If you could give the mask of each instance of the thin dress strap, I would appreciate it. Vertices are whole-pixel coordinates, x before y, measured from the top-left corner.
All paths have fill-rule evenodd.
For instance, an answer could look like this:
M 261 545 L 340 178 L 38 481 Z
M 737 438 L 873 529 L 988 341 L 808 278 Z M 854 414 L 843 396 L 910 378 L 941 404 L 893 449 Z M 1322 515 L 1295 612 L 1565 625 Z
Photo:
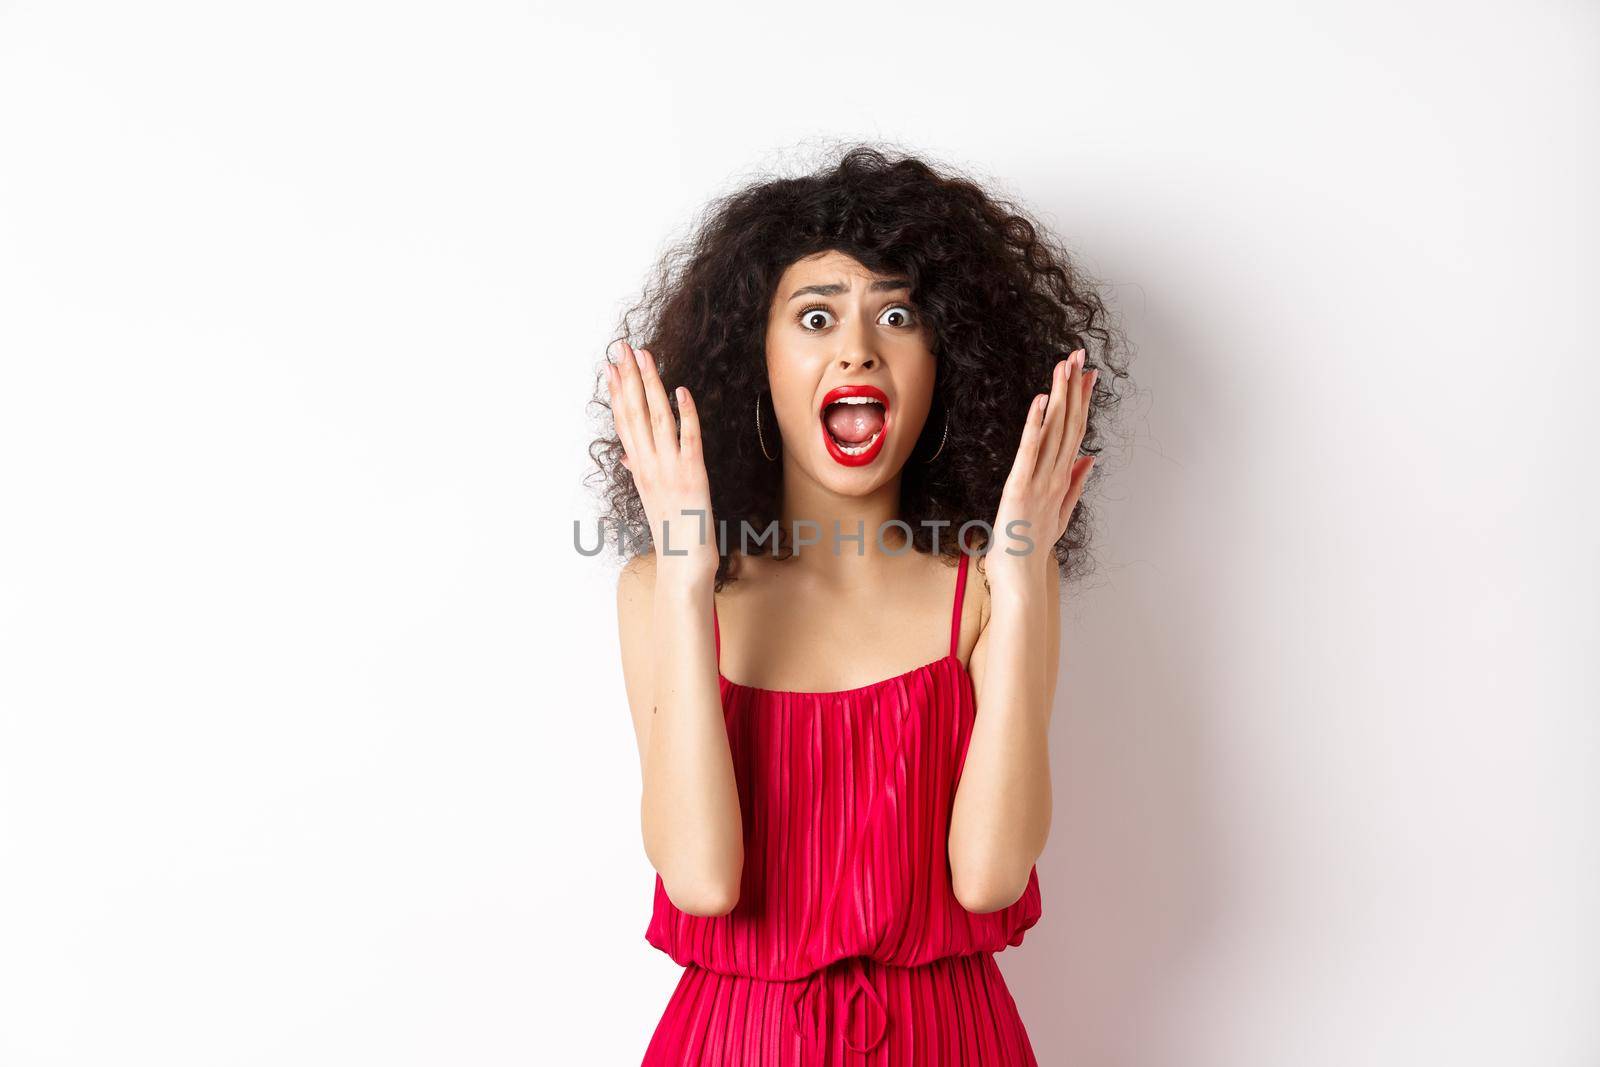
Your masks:
M 961 629 L 961 617 L 970 556 L 963 547 L 959 563 L 952 615 L 950 649 L 950 656 L 958 657 Z

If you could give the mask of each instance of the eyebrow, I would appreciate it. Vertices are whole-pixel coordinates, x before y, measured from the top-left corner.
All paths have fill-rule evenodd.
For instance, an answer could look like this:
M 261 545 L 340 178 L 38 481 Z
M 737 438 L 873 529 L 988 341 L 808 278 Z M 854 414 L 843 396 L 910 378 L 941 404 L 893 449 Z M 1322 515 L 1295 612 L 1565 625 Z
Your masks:
M 789 299 L 793 300 L 803 295 L 812 294 L 826 296 L 836 295 L 850 291 L 847 283 L 832 283 L 806 286 L 796 290 Z M 905 278 L 874 280 L 868 287 L 869 292 L 910 289 L 910 280 Z

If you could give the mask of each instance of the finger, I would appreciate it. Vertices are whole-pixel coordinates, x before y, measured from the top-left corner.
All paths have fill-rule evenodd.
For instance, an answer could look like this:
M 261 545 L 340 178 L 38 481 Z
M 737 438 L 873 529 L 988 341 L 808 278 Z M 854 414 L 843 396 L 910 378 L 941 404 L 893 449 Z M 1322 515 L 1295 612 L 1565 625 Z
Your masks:
M 619 440 L 628 456 L 636 459 L 639 455 L 633 417 L 630 412 L 631 404 L 626 392 L 625 379 L 622 367 L 612 362 L 608 353 L 607 366 L 608 384 L 611 391 L 612 413 Z M 625 350 L 622 354 L 624 359 L 631 360 L 631 356 Z
M 1082 456 L 1073 464 L 1071 480 L 1058 519 L 1058 526 L 1064 530 L 1069 522 L 1081 496 L 1097 457 L 1093 456 Z
M 697 410 L 688 388 L 680 386 L 676 391 L 679 412 L 680 430 L 679 446 L 682 457 L 687 461 L 703 463 L 701 429 Z
M 1073 436 L 1074 418 L 1080 405 L 1079 400 L 1083 375 L 1081 367 L 1087 355 L 1083 349 L 1074 351 L 1069 358 L 1062 385 L 1061 423 L 1057 430 L 1056 450 L 1053 454 L 1053 465 L 1045 470 L 1063 492 L 1070 473 L 1069 468 L 1077 456 L 1077 441 Z
M 1072 359 L 1058 361 L 1053 370 L 1050 397 L 1044 417 L 1044 440 L 1042 444 L 1038 470 L 1048 473 L 1054 469 L 1061 449 L 1061 438 L 1068 398 L 1066 387 Z
M 645 349 L 636 349 L 637 361 L 649 403 L 649 419 L 654 445 L 658 454 L 672 456 L 678 451 L 677 428 L 667 393 L 657 371 L 653 356 Z
M 623 340 L 615 370 L 621 383 L 623 417 L 618 423 L 626 423 L 624 440 L 629 453 L 636 461 L 647 461 L 655 452 L 648 418 L 649 408 L 633 348 Z
M 617 416 L 617 409 L 619 401 L 620 380 L 615 367 L 608 358 L 605 367 L 608 391 L 610 395 L 614 422 L 617 427 L 618 439 L 623 451 L 618 458 L 620 464 L 631 472 L 632 468 L 627 453 L 627 444 L 622 435 L 621 421 Z
M 604 367 L 604 373 L 608 395 L 609 406 L 619 441 L 626 449 L 626 440 L 624 434 L 620 379 L 608 352 Z
M 1048 398 L 1043 394 L 1037 394 L 1029 407 L 1022 435 L 1007 485 L 1019 485 L 1031 478 L 1036 467 L 1043 435 L 1042 428 L 1042 416 Z
M 1077 386 L 1073 391 L 1074 400 L 1067 422 L 1064 445 L 1064 456 L 1069 456 L 1076 460 L 1086 429 L 1091 402 L 1093 386 L 1098 370 L 1080 373 Z

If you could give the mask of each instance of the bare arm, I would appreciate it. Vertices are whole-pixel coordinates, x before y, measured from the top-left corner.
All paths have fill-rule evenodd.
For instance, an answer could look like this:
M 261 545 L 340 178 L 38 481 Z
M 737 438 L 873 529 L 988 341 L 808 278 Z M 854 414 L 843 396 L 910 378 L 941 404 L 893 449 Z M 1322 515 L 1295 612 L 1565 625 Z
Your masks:
M 737 902 L 743 863 L 742 820 L 720 695 L 712 625 L 713 587 L 718 558 L 714 541 L 700 532 L 715 530 L 693 398 L 680 389 L 681 434 L 675 426 L 665 389 L 647 352 L 635 357 L 625 344 L 620 366 L 606 368 L 618 433 L 651 524 L 656 555 L 630 560 L 618 583 L 618 616 L 625 682 L 640 755 L 642 785 L 641 822 L 645 851 L 675 906 L 690 914 L 712 915 L 728 913 Z
M 977 704 L 975 721 L 953 807 L 948 847 L 953 889 L 962 906 L 973 912 L 993 912 L 1014 903 L 1026 889 L 1030 872 L 1046 842 L 1051 821 L 1052 801 L 1047 739 L 1058 668 L 1061 575 L 1051 547 L 1064 532 L 1093 462 L 1092 457 L 1078 457 L 1094 375 L 1079 373 L 1079 356 L 1064 372 L 1058 364 L 1047 405 L 1031 411 L 995 523 L 996 548 L 984 560 L 990 592 L 990 613 L 971 658 Z M 1005 550 L 1018 547 L 1010 532 L 1018 519 L 1028 524 L 1017 529 L 1034 541 L 1032 551 L 1015 556 Z

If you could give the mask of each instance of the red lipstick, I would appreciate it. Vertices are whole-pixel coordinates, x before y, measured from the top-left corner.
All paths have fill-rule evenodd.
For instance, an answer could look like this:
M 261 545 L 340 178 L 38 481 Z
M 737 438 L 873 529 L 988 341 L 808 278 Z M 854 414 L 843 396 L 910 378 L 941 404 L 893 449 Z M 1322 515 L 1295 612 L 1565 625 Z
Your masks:
M 841 465 L 852 467 L 864 466 L 871 463 L 881 451 L 886 440 L 891 418 L 888 398 L 881 389 L 870 385 L 842 385 L 830 390 L 823 398 L 819 413 L 819 419 L 824 445 L 831 457 Z M 882 426 L 871 439 L 860 446 L 842 443 L 835 439 L 827 424 L 828 410 L 833 405 L 854 398 L 876 402 L 882 409 Z

